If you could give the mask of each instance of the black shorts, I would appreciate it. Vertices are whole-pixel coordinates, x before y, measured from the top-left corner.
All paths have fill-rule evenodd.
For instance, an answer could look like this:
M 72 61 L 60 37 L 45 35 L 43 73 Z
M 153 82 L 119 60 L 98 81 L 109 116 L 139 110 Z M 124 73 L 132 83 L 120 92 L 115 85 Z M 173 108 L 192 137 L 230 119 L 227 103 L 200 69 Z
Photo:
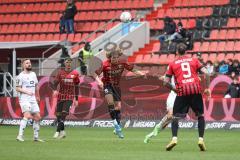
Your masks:
M 189 108 L 193 108 L 192 109 L 197 117 L 204 114 L 204 108 L 202 96 L 201 94 L 193 94 L 195 95 L 181 96 L 177 96 L 174 103 L 173 111 L 173 115 L 177 117 L 185 117 L 189 110 Z
M 61 100 L 57 103 L 56 114 L 57 116 L 61 116 L 63 112 L 68 115 L 69 113 L 70 106 L 72 105 L 73 101 L 71 100 Z
M 112 84 L 108 84 L 104 86 L 104 93 L 105 95 L 112 94 L 114 101 L 121 101 L 121 91 L 120 87 L 111 85 Z

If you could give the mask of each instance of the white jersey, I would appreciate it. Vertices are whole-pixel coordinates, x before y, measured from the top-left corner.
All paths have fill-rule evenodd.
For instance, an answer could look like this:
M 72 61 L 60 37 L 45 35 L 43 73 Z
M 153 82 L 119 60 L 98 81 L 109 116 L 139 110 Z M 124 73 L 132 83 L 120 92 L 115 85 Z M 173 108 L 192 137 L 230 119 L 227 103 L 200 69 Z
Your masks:
M 31 96 L 21 92 L 20 94 L 19 92 L 19 100 L 20 102 L 27 101 L 36 101 L 35 92 L 36 86 L 38 82 L 36 74 L 34 72 L 24 73 L 26 72 L 21 72 L 17 77 L 16 82 L 16 86 L 18 86 L 33 93 L 33 95 Z

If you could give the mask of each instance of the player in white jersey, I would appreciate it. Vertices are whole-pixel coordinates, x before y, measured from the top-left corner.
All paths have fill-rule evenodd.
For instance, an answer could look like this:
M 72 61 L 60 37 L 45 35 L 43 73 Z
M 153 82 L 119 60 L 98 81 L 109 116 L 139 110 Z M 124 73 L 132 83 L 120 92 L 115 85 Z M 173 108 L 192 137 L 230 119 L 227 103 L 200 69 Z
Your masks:
M 156 136 L 159 132 L 159 131 L 164 129 L 172 120 L 173 110 L 174 102 L 176 98 L 177 94 L 176 95 L 175 91 L 171 90 L 171 91 L 168 96 L 166 104 L 167 108 L 167 113 L 157 125 L 155 126 L 153 131 L 147 135 L 146 136 L 144 140 L 144 143 L 148 143 L 151 137 Z M 172 88 L 175 88 L 174 78 L 171 79 L 171 84 Z M 163 80 L 164 78 L 164 76 L 160 77 L 160 80 Z
M 31 65 L 31 61 L 29 59 L 25 59 L 22 61 L 22 65 L 23 71 L 17 76 L 16 83 L 16 91 L 19 92 L 19 101 L 23 115 L 23 118 L 20 123 L 19 131 L 18 135 L 16 139 L 21 142 L 25 141 L 24 140 L 24 130 L 26 127 L 29 119 L 33 119 L 34 120 L 33 124 L 34 138 L 33 140 L 37 142 L 44 142 L 43 140 L 39 139 L 40 119 L 41 119 L 40 114 L 39 106 L 37 101 L 40 101 L 39 90 L 38 85 L 37 87 L 38 82 L 37 77 L 35 73 L 31 71 L 32 69 Z

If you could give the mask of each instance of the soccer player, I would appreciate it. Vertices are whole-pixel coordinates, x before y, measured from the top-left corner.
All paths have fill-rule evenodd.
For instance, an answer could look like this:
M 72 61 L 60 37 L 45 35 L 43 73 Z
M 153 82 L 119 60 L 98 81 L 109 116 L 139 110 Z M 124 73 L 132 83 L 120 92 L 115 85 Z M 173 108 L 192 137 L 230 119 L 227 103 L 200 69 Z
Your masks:
M 166 76 L 164 80 L 166 87 L 172 88 L 169 82 L 170 82 L 172 76 L 174 77 L 176 86 L 177 95 L 174 104 L 173 110 L 172 131 L 172 139 L 170 143 L 166 146 L 166 150 L 169 151 L 175 146 L 177 145 L 178 120 L 178 119 L 185 117 L 190 107 L 191 107 L 195 114 L 198 118 L 198 130 L 199 136 L 198 145 L 201 151 L 205 151 L 206 149 L 203 138 L 205 129 L 204 110 L 203 101 L 201 92 L 200 81 L 198 75 L 198 71 L 200 71 L 206 75 L 206 85 L 208 88 L 210 81 L 210 75 L 205 67 L 200 63 L 198 59 L 189 57 L 185 55 L 186 50 L 187 48 L 185 44 L 181 43 L 177 46 L 178 57 L 173 62 L 169 64 L 168 70 L 166 72 Z M 210 96 L 210 91 L 207 87 L 204 92 Z
M 53 88 L 54 89 L 53 94 L 54 97 L 57 97 L 58 101 L 57 102 L 56 114 L 57 120 L 57 128 L 55 133 L 53 137 L 56 138 L 61 139 L 66 137 L 66 135 L 64 123 L 65 120 L 67 115 L 69 114 L 69 110 L 71 106 L 73 103 L 77 106 L 78 105 L 79 81 L 79 74 L 76 70 L 72 70 L 72 59 L 69 57 L 64 60 L 64 68 L 59 70 L 54 81 Z M 58 92 L 57 90 L 58 86 L 59 88 Z
M 135 69 L 134 68 L 133 66 L 119 60 L 119 57 L 123 54 L 121 49 L 117 49 L 116 50 L 109 52 L 106 53 L 107 60 L 103 62 L 100 68 L 95 71 L 94 77 L 98 83 L 100 87 L 104 90 L 105 98 L 107 102 L 108 105 L 108 109 L 110 116 L 113 121 L 115 132 L 118 136 L 120 138 L 124 138 L 122 131 L 120 122 L 121 120 L 121 90 L 119 86 L 120 80 L 122 74 L 125 69 L 129 71 L 131 71 L 137 75 L 144 76 L 144 73 Z M 98 76 L 103 72 L 103 76 L 101 80 Z
M 152 132 L 145 136 L 144 143 L 148 143 L 151 137 L 152 138 L 154 136 L 158 136 L 156 135 L 160 132 L 158 131 L 165 129 L 168 124 L 171 123 L 172 119 L 174 101 L 175 101 L 177 95 L 175 89 L 175 85 L 174 80 L 175 79 L 171 78 L 171 83 L 173 90 L 171 90 L 168 96 L 166 104 L 167 108 L 167 113 L 162 119 L 154 128 Z M 162 76 L 161 75 L 160 80 L 164 80 L 164 77 L 166 76 Z
M 37 87 L 38 82 L 36 74 L 32 71 L 31 62 L 29 59 L 25 59 L 22 61 L 22 65 L 23 71 L 17 76 L 16 83 L 16 91 L 19 92 L 19 101 L 23 115 L 23 118 L 20 123 L 19 132 L 17 138 L 15 139 L 23 143 L 24 139 L 24 130 L 26 127 L 29 119 L 33 119 L 34 120 L 33 125 L 33 129 L 34 135 L 33 140 L 37 142 L 44 142 L 43 140 L 39 139 L 40 121 L 41 118 L 40 113 L 39 107 L 37 101 L 40 101 L 39 90 L 38 85 Z

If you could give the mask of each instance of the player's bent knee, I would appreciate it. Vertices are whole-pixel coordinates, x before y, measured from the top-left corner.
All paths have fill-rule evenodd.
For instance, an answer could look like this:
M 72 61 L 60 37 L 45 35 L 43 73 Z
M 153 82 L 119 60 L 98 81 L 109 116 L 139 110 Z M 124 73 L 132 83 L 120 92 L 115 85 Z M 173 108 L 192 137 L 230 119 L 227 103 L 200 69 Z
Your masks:
M 28 112 L 26 112 L 23 114 L 24 118 L 28 119 L 32 119 L 32 115 Z

